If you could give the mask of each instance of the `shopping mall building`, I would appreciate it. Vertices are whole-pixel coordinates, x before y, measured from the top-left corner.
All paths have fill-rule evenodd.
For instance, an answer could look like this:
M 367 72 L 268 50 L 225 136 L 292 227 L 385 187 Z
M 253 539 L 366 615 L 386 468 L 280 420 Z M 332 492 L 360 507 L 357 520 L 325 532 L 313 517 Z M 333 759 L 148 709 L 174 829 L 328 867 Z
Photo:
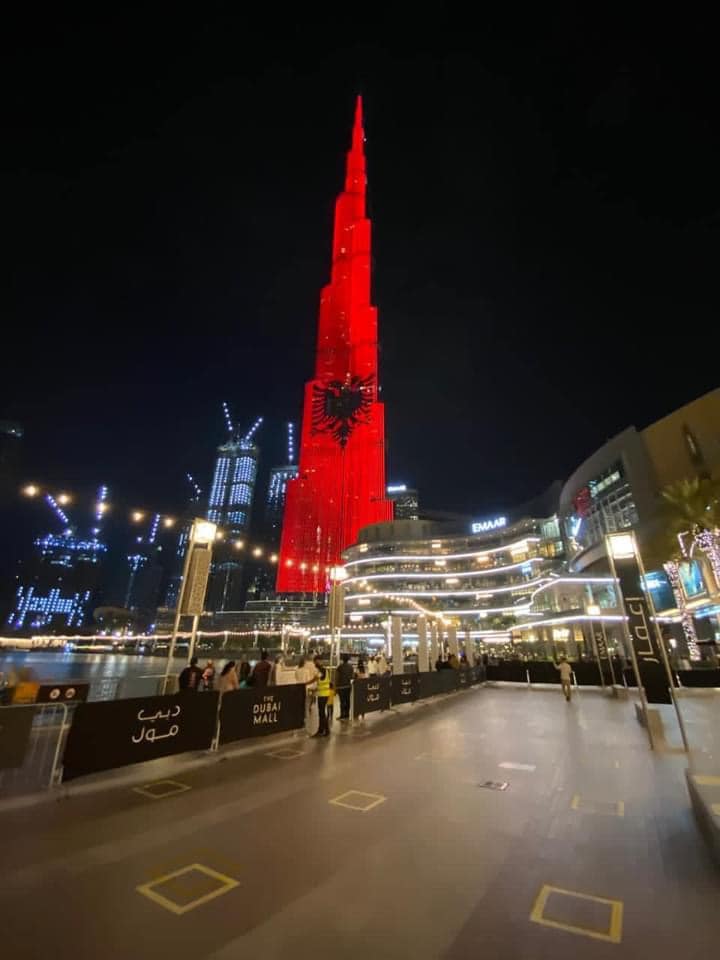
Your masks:
M 720 390 L 713 391 L 640 432 L 631 426 L 589 457 L 564 485 L 555 485 L 544 497 L 517 509 L 457 522 L 401 520 L 366 527 L 345 555 L 345 635 L 361 647 L 385 643 L 391 614 L 402 617 L 404 635 L 412 646 L 419 616 L 429 618 L 441 631 L 456 630 L 459 640 L 475 650 L 543 658 L 566 653 L 573 658 L 593 655 L 595 645 L 623 651 L 624 627 L 605 552 L 605 534 L 634 529 L 642 549 L 652 542 L 662 522 L 660 489 L 668 483 L 694 475 L 717 476 L 720 469 Z M 720 587 L 708 563 L 701 556 L 681 566 L 680 584 L 673 591 L 662 566 L 648 570 L 646 581 L 665 633 L 681 659 L 689 655 L 681 620 L 682 607 L 689 607 L 697 625 L 697 637 L 708 656 L 720 640 Z

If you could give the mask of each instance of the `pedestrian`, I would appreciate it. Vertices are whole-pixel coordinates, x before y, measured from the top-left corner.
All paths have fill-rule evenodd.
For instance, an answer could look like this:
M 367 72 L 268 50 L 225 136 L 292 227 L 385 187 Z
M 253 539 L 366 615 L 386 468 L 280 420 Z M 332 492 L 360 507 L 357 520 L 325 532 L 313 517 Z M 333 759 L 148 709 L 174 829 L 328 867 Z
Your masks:
M 241 689 L 247 688 L 250 685 L 249 680 L 251 672 L 251 668 L 249 662 L 245 660 L 240 662 L 238 673 L 239 685 Z
M 336 670 L 335 677 L 335 684 L 340 702 L 340 720 L 348 720 L 350 716 L 351 687 L 354 676 L 354 670 L 348 653 L 341 654 L 341 662 Z
M 377 674 L 377 664 L 375 656 L 371 655 L 368 661 L 367 670 L 368 676 L 372 676 Z
M 377 659 L 377 675 L 381 677 L 385 676 L 389 671 L 387 660 L 382 652 Z
M 269 681 L 270 685 L 277 685 L 281 683 L 281 675 L 283 668 L 283 659 L 282 655 L 276 655 L 272 668 Z
M 565 656 L 562 656 L 559 663 L 555 663 L 555 668 L 559 671 L 560 675 L 561 686 L 567 702 L 571 702 L 571 693 L 572 669 L 570 664 L 567 660 Z
M 368 675 L 366 668 L 365 662 L 361 656 L 358 661 L 357 669 L 355 674 L 355 678 L 359 680 L 363 680 L 367 679 Z M 362 714 L 357 714 L 355 715 L 357 719 L 363 720 L 365 716 L 363 712 Z
M 252 685 L 256 687 L 265 687 L 269 685 L 272 666 L 270 663 L 267 651 L 262 650 L 260 660 L 256 663 L 252 673 Z
M 214 689 L 215 669 L 213 660 L 208 660 L 202 676 L 204 690 L 211 691 Z
M 236 662 L 232 660 L 225 664 L 221 671 L 218 684 L 218 689 L 221 696 L 226 693 L 231 692 L 240 688 L 240 682 L 236 668 Z
M 320 657 L 316 656 L 314 661 L 317 672 L 317 699 L 319 722 L 318 730 L 312 737 L 324 737 L 329 736 L 329 731 L 327 713 L 327 705 L 330 693 L 330 673 L 328 669 L 322 665 Z
M 459 670 L 460 666 L 457 656 L 454 653 L 450 653 L 447 661 L 450 669 Z
M 198 691 L 202 680 L 202 671 L 198 666 L 198 657 L 192 657 L 188 665 L 181 672 L 178 679 L 178 686 L 180 690 Z
M 331 724 L 333 719 L 335 695 L 335 685 L 331 682 L 328 696 L 326 712 L 328 723 L 328 728 Z

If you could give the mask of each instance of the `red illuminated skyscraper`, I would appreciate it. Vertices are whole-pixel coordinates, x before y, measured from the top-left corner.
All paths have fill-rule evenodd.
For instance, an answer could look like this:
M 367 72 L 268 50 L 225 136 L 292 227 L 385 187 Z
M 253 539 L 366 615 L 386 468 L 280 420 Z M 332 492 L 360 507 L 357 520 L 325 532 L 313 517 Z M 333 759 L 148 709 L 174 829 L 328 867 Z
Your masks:
M 392 519 L 392 504 L 385 497 L 384 407 L 378 400 L 377 311 L 371 304 L 371 223 L 366 217 L 366 179 L 361 100 L 358 96 L 344 190 L 336 200 L 331 281 L 321 292 L 315 378 L 306 384 L 298 476 L 288 482 L 277 583 L 277 592 L 323 592 L 329 566 L 339 563 L 341 551 L 356 541 L 358 532 L 365 525 Z

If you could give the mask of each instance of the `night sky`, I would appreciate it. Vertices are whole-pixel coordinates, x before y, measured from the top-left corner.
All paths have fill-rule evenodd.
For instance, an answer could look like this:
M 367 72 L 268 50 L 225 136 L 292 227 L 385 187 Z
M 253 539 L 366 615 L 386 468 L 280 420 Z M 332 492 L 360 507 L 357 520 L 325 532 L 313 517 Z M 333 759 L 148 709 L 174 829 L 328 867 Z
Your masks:
M 691 34 L 679 24 L 580 23 L 566 18 L 469 24 L 443 17 L 399 25 L 364 18 L 287 22 L 279 9 L 272 27 L 201 6 L 193 18 L 97 14 L 103 19 L 18 22 L 4 30 L 3 211 L 9 273 L 0 415 L 23 423 L 26 478 L 73 488 L 105 482 L 122 502 L 167 511 L 181 505 L 187 469 L 207 488 L 215 446 L 224 436 L 220 401 L 227 400 L 241 423 L 266 417 L 258 437 L 265 467 L 284 459 L 284 422 L 299 419 L 304 382 L 311 376 L 319 290 L 328 279 L 333 202 L 341 186 L 356 91 L 364 95 L 383 391 L 388 421 L 388 480 L 418 485 L 424 505 L 482 515 L 531 497 L 568 472 L 605 440 L 631 423 L 643 426 L 718 384 L 718 78 L 712 34 L 700 22 Z

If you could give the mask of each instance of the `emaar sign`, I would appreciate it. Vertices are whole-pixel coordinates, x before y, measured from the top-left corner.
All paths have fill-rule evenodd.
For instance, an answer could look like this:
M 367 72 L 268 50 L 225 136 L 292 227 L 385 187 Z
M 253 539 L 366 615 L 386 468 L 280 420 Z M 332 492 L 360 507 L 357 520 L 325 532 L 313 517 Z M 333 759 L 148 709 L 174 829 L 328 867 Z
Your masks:
M 472 533 L 481 533 L 505 527 L 507 523 L 507 518 L 504 516 L 500 516 L 488 520 L 471 523 L 471 529 Z

